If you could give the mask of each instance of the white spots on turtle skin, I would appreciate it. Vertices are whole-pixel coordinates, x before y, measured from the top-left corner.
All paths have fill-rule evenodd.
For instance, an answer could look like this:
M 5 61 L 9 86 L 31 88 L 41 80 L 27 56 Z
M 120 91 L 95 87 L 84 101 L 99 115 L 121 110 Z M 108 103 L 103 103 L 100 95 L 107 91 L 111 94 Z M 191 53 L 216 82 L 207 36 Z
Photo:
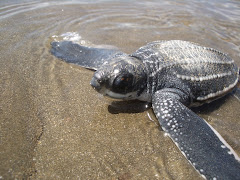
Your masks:
M 215 74 L 204 76 L 197 77 L 191 76 L 189 76 L 177 74 L 177 78 L 184 80 L 199 81 L 201 82 L 202 81 L 212 80 L 217 78 L 221 78 L 227 76 L 231 76 L 232 74 L 232 72 L 228 71 L 230 72 L 223 73 Z
M 154 68 L 154 65 L 152 64 L 150 64 L 150 68 Z
M 120 72 L 119 69 L 115 69 L 114 72 L 114 74 L 118 74 Z
M 169 113 L 169 110 L 164 110 L 163 113 L 165 114 Z
M 177 143 L 179 140 L 178 136 L 183 134 L 179 128 L 180 127 L 178 122 L 176 118 L 174 117 L 178 116 L 178 107 L 175 106 L 178 106 L 174 104 L 172 99 L 168 98 L 170 99 L 165 99 L 160 102 L 156 105 L 155 104 L 154 109 L 157 108 L 155 111 L 158 110 L 156 111 L 160 110 L 156 114 L 157 117 L 162 119 L 166 124 L 168 127 L 163 129 L 163 130 L 168 133 L 166 135 L 171 137 L 174 141 L 175 144 L 179 146 Z M 169 129 L 171 133 L 169 135 Z M 164 126 L 163 124 L 162 128 Z M 182 147 L 181 149 L 183 149 Z M 187 152 L 186 150 L 185 152 Z M 189 154 L 188 155 L 189 157 Z
M 167 117 L 164 115 L 163 114 L 162 119 L 165 119 Z
M 217 178 L 215 177 L 213 177 L 213 180 L 217 180 Z
M 165 132 L 164 135 L 166 138 L 167 136 L 170 137 L 170 135 L 169 134 Z
M 226 146 L 225 145 L 221 145 L 221 148 L 226 148 Z
M 170 99 L 164 99 L 156 105 L 154 107 L 155 111 L 158 111 L 154 113 L 156 114 L 156 116 L 164 121 L 168 127 L 165 131 L 168 130 L 166 131 L 170 130 L 174 132 L 174 133 L 170 135 L 173 136 L 177 139 L 174 140 L 178 140 L 178 138 L 176 138 L 180 133 L 178 121 L 174 117 L 177 113 L 177 111 L 175 107 L 173 110 L 173 101 Z
M 234 87 L 235 87 L 235 86 L 238 82 L 238 78 L 237 78 L 234 83 L 230 84 L 227 88 L 226 86 L 223 90 L 218 91 L 214 93 L 211 93 L 205 96 L 199 97 L 196 99 L 201 101 L 205 100 L 215 97 L 219 96 L 227 92 Z

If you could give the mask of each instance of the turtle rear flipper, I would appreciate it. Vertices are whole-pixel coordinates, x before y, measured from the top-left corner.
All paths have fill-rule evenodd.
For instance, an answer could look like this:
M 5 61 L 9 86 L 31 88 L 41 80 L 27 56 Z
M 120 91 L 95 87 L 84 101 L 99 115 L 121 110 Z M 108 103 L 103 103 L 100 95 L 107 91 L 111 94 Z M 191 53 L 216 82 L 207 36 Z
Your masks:
M 53 55 L 65 61 L 65 62 L 74 64 L 90 69 L 96 70 L 105 63 L 112 60 L 109 58 L 118 54 L 122 54 L 121 52 L 115 49 L 100 48 L 88 47 L 84 46 L 74 43 L 71 41 L 62 41 L 60 42 L 52 42 L 51 45 L 52 45 L 51 52 Z
M 172 89 L 164 89 L 156 92 L 153 97 L 153 109 L 160 124 L 162 128 L 178 147 L 182 153 L 200 174 L 204 177 L 208 179 L 240 179 L 240 167 L 239 158 L 234 152 L 231 148 L 217 132 L 204 120 L 198 116 L 192 111 L 183 104 L 188 102 L 185 94 L 178 90 Z

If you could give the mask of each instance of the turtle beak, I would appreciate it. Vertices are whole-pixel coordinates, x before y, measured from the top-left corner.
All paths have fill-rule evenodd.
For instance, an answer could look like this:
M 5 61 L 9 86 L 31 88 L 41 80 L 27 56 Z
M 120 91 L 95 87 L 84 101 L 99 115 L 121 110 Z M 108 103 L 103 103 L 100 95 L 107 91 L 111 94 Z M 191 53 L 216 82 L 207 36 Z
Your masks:
M 93 88 L 94 89 L 99 93 L 103 95 L 106 95 L 106 86 L 108 82 L 106 79 L 107 79 L 107 74 L 108 74 L 105 69 L 101 70 L 97 70 L 94 74 L 90 83 L 90 84 Z
M 100 91 L 101 87 L 101 86 L 98 79 L 94 76 L 91 81 L 90 84 L 96 91 Z

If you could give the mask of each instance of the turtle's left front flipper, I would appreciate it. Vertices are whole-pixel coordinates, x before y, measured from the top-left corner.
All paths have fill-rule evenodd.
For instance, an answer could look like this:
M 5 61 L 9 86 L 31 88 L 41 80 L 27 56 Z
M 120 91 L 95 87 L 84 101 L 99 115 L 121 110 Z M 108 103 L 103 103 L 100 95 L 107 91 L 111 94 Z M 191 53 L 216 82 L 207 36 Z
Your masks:
M 62 41 L 60 42 L 52 42 L 51 44 L 52 48 L 51 49 L 51 53 L 55 56 L 65 61 L 65 62 L 74 64 L 90 69 L 96 70 L 103 65 L 103 63 L 110 61 L 110 57 L 114 56 L 118 54 L 124 54 L 119 51 L 115 49 L 100 48 L 88 47 L 80 45 L 81 44 L 74 43 L 71 41 Z
M 240 180 L 240 166 L 239 159 L 230 147 L 216 131 L 204 120 L 198 116 L 192 111 L 184 105 L 188 100 L 188 96 L 182 92 L 176 89 L 164 89 L 156 92 L 153 96 L 152 105 L 157 118 L 162 128 L 178 147 L 182 153 L 195 168 L 200 174 L 208 179 L 223 179 Z

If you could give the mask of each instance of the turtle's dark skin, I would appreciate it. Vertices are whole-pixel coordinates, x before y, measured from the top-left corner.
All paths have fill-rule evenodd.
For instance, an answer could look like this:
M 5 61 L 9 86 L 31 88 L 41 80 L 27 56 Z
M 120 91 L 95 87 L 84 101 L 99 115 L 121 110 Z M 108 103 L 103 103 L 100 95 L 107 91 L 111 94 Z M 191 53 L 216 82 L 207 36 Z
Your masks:
M 231 179 L 235 180 L 240 179 L 240 159 L 232 149 L 216 131 L 208 123 L 193 112 L 188 107 L 199 105 L 216 99 L 224 95 L 233 90 L 237 83 L 239 78 L 239 70 L 232 59 L 227 55 L 219 51 L 186 41 L 174 40 L 170 41 L 158 41 L 150 43 L 140 48 L 130 56 L 126 54 L 116 50 L 85 47 L 68 41 L 56 42 L 52 42 L 51 53 L 69 63 L 73 63 L 89 69 L 96 70 L 92 79 L 91 84 L 95 90 L 102 94 L 113 98 L 126 100 L 135 99 L 143 101 L 152 102 L 153 110 L 162 128 L 178 147 L 182 153 L 199 173 L 206 179 Z

